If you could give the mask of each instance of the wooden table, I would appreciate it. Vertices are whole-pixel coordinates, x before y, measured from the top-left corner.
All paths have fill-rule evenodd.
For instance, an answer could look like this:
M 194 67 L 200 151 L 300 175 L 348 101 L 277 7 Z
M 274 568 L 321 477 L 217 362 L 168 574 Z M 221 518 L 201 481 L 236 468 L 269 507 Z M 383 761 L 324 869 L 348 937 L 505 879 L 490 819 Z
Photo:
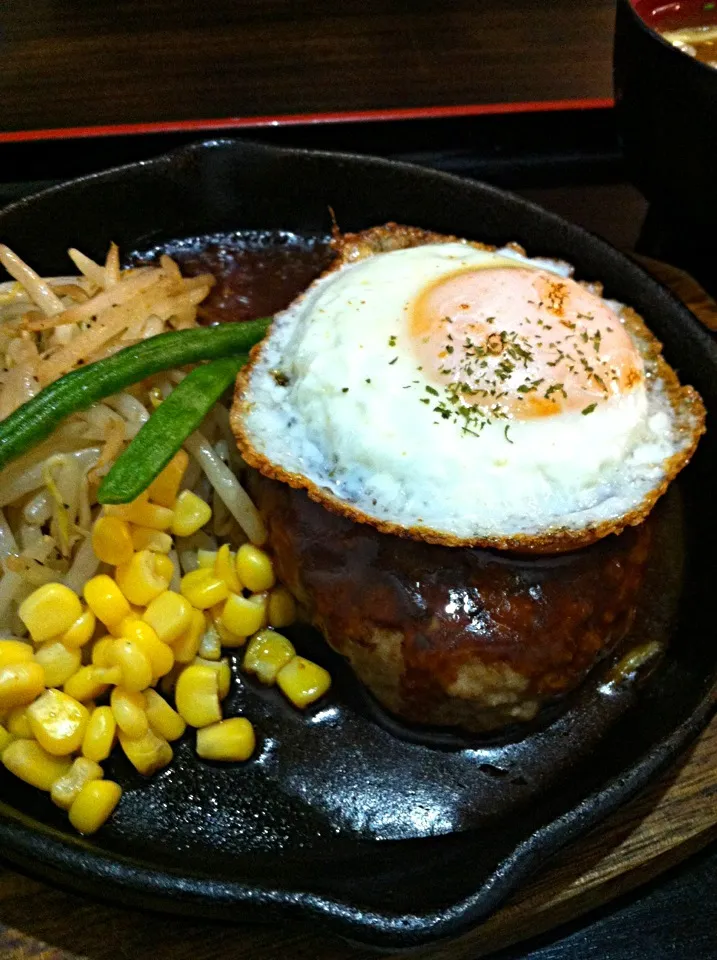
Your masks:
M 113 4 L 44 0 L 4 0 L 0 8 L 0 141 L 21 138 L 38 131 L 97 128 L 105 132 L 198 126 L 233 127 L 289 116 L 308 115 L 325 119 L 344 114 L 390 116 L 534 109 L 565 101 L 575 106 L 605 105 L 612 97 L 611 58 L 614 0 L 478 0 L 341 0 L 215 0 L 208 4 L 187 0 L 115 0 Z

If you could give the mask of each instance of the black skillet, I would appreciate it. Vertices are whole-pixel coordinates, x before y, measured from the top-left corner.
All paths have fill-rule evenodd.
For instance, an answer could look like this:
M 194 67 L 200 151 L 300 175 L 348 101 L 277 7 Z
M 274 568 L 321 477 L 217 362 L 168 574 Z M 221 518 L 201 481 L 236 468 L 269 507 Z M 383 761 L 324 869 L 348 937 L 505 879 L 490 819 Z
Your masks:
M 667 651 L 647 680 L 607 694 L 599 679 L 586 684 L 564 713 L 550 716 L 543 725 L 503 743 L 421 743 L 383 726 L 345 669 L 309 634 L 296 636 L 299 647 L 329 665 L 337 680 L 331 698 L 305 717 L 248 684 L 235 685 L 229 706 L 253 717 L 262 740 L 259 758 L 246 766 L 220 768 L 195 761 L 191 739 L 179 745 L 174 766 L 150 781 L 142 781 L 119 759 L 110 771 L 127 789 L 112 822 L 90 841 L 77 838 L 48 799 L 4 774 L 0 774 L 0 850 L 5 860 L 48 880 L 111 900 L 225 920 L 312 919 L 344 937 L 389 948 L 408 947 L 459 934 L 479 922 L 552 853 L 623 803 L 677 756 L 709 720 L 717 695 L 717 646 L 714 640 L 715 602 L 711 549 L 717 532 L 715 435 L 708 432 L 692 464 L 655 514 L 655 552 L 633 639 L 667 638 Z M 67 273 L 66 248 L 74 245 L 99 258 L 112 238 L 127 252 L 180 238 L 237 230 L 289 230 L 305 236 L 328 233 L 331 205 L 342 228 L 353 230 L 392 220 L 495 243 L 518 240 L 534 255 L 561 257 L 575 264 L 579 278 L 603 280 L 607 295 L 635 306 L 665 344 L 667 358 L 702 394 L 710 411 L 717 406 L 717 349 L 683 305 L 637 266 L 603 241 L 528 203 L 487 185 L 382 160 L 222 141 L 195 145 L 166 156 L 84 178 L 22 201 L 0 213 L 0 238 L 45 274 Z

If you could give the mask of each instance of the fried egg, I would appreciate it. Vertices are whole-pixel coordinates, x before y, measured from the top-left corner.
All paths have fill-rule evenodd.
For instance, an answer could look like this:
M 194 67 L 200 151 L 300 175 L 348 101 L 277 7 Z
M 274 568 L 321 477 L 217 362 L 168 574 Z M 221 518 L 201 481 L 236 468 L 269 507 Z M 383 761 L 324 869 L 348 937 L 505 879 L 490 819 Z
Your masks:
M 660 353 L 660 345 L 633 311 L 603 297 L 599 285 L 576 282 L 568 264 L 530 258 L 517 246 L 500 249 L 392 225 L 337 239 L 338 256 L 332 267 L 275 320 L 238 382 L 231 422 L 244 458 L 263 473 L 302 488 L 328 508 L 388 532 L 445 544 L 550 552 L 578 547 L 641 520 L 693 452 L 704 427 L 704 408 L 695 390 L 681 386 Z

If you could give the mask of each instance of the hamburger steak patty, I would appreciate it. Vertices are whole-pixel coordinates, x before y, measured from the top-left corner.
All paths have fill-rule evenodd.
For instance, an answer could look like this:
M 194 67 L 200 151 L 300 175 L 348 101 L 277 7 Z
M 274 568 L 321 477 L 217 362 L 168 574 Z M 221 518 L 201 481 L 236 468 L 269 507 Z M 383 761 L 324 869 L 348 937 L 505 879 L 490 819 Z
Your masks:
M 578 552 L 543 558 L 520 558 L 469 548 L 445 547 L 399 538 L 327 511 L 302 492 L 252 472 L 251 490 L 268 527 L 279 575 L 297 597 L 304 618 L 318 628 L 332 648 L 347 658 L 355 673 L 385 708 L 406 721 L 482 732 L 534 718 L 541 708 L 576 688 L 592 667 L 624 637 L 633 619 L 638 591 L 645 571 L 650 538 L 650 524 L 643 524 Z

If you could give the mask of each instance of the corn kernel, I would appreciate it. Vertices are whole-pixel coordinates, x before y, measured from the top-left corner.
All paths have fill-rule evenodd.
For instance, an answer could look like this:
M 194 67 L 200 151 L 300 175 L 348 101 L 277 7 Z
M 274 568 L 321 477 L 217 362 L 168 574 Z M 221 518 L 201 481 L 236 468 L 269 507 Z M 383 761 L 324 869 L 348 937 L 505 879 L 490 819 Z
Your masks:
M 171 671 L 164 677 L 160 681 L 158 687 L 162 694 L 168 697 L 173 696 L 174 691 L 178 677 L 185 668 L 185 664 L 176 661 L 175 664 Z
M 116 579 L 120 589 L 129 602 L 140 606 L 145 606 L 167 589 L 171 580 L 173 572 L 173 565 L 171 560 L 164 555 L 147 550 L 143 550 L 135 553 L 129 562 L 116 568 Z M 130 615 L 128 610 L 125 616 Z
M 83 835 L 89 835 L 95 833 L 109 818 L 117 807 L 122 794 L 122 789 L 117 783 L 107 780 L 89 780 L 81 789 L 69 810 L 69 819 L 74 828 Z
M 163 643 L 172 645 L 189 627 L 192 621 L 192 607 L 188 600 L 180 594 L 168 589 L 152 600 L 142 616 L 143 620 L 152 627 L 158 637 Z
M 176 500 L 180 485 L 189 462 L 189 457 L 185 450 L 179 450 L 161 472 L 150 485 L 147 491 L 148 498 L 152 501 L 167 508 L 172 508 Z
M 130 738 L 120 730 L 119 735 L 120 744 L 126 756 L 137 770 L 145 776 L 149 776 L 171 763 L 173 756 L 172 748 L 165 739 L 156 735 L 153 731 L 148 729 L 144 735 L 138 738 Z
M 205 610 L 226 599 L 230 593 L 224 581 L 215 575 L 214 571 L 206 568 L 199 568 L 186 574 L 182 579 L 180 588 L 183 596 L 197 609 Z
M 54 782 L 69 771 L 71 764 L 70 760 L 49 754 L 35 740 L 23 739 L 17 739 L 8 745 L 2 753 L 2 764 L 14 775 L 38 789 L 49 792 Z
M 203 728 L 197 731 L 196 752 L 202 758 L 207 760 L 235 762 L 248 760 L 255 750 L 256 740 L 252 724 L 245 717 L 234 717 Z
M 24 662 L 28 662 L 33 660 L 34 652 L 30 644 L 23 641 L 12 639 L 0 639 L 0 668 Z
M 42 666 L 45 674 L 45 684 L 49 687 L 60 687 L 81 667 L 81 654 L 79 649 L 69 649 L 59 641 L 47 641 L 38 648 L 33 659 Z
M 302 657 L 296 656 L 277 673 L 277 684 L 288 699 L 298 708 L 304 708 L 318 699 L 327 692 L 331 684 L 330 674 L 324 668 Z
M 174 655 L 170 647 L 161 641 L 152 627 L 143 620 L 136 618 L 128 618 L 121 623 L 121 632 L 122 638 L 131 639 L 138 643 L 145 655 L 149 659 L 152 669 L 152 682 L 156 683 L 160 678 L 168 673 L 174 664 Z
M 116 737 L 116 721 L 110 706 L 101 706 L 95 708 L 91 714 L 86 728 L 82 746 L 82 754 L 90 760 L 100 763 L 109 757 Z
M 116 666 L 120 668 L 121 674 L 121 685 L 130 691 L 142 691 L 151 685 L 153 677 L 153 671 L 150 659 L 137 641 L 124 637 L 119 637 L 114 642 L 112 648 L 112 655 Z
M 178 678 L 175 691 L 175 699 L 177 710 L 183 719 L 190 725 L 199 728 L 221 720 L 221 712 L 218 691 L 218 672 L 209 666 L 194 664 L 187 667 Z
M 247 598 L 239 594 L 231 594 L 225 604 L 221 616 L 221 622 L 227 630 L 238 638 L 234 645 L 241 646 L 247 637 L 255 633 L 265 625 L 266 619 L 267 598 L 265 594 L 255 594 Z
M 27 715 L 33 734 L 41 746 L 49 753 L 55 756 L 65 756 L 78 750 L 81 746 L 89 717 L 88 710 L 79 702 L 62 691 L 49 689 L 27 708 Z
M 112 684 L 120 682 L 123 676 L 119 667 L 105 668 L 93 665 L 88 665 L 82 667 L 65 682 L 63 689 L 65 693 L 82 703 L 96 699 L 107 691 L 108 687 Z
M 147 549 L 164 554 L 170 553 L 173 543 L 172 539 L 169 534 L 146 527 L 133 526 L 131 532 L 133 547 L 135 551 L 139 551 Z
M 65 810 L 69 810 L 84 785 L 91 781 L 104 779 L 104 772 L 99 764 L 85 757 L 78 757 L 73 762 L 68 773 L 56 780 L 51 789 L 51 799 L 56 805 Z
M 25 707 L 17 707 L 9 713 L 5 723 L 7 730 L 14 738 L 31 739 L 35 739 L 29 721 Z
M 204 659 L 200 657 L 196 657 L 193 662 L 198 665 L 208 667 L 216 672 L 218 685 L 218 693 L 220 701 L 226 698 L 230 689 L 232 675 L 231 668 L 228 658 L 224 658 L 216 661 Z
M 109 629 L 113 629 L 131 612 L 129 604 L 118 583 L 106 574 L 100 574 L 90 579 L 84 586 L 83 595 L 92 613 Z
M 113 645 L 116 638 L 110 635 L 107 635 L 95 641 L 92 647 L 91 654 L 91 663 L 98 667 L 105 668 L 114 667 Z
M 236 568 L 236 559 L 234 554 L 230 550 L 229 544 L 225 544 L 217 551 L 214 567 L 214 571 L 217 576 L 223 579 L 230 591 L 239 594 L 242 590 L 242 585 L 239 579 Z
M 101 516 L 95 521 L 92 531 L 92 545 L 95 555 L 103 562 L 114 566 L 128 561 L 134 552 L 130 527 L 127 521 L 115 516 Z
M 202 549 L 197 550 L 197 564 L 198 568 L 207 568 L 214 569 L 217 555 L 217 551 L 213 551 Z
M 79 648 L 85 645 L 93 636 L 96 626 L 96 619 L 95 615 L 91 609 L 87 608 L 68 630 L 63 633 L 57 638 L 68 648 Z
M 0 759 L 4 751 L 15 739 L 13 736 L 4 726 L 0 725 Z
M 185 537 L 190 536 L 198 531 L 211 519 L 212 511 L 208 503 L 189 490 L 184 489 L 178 496 L 174 507 L 174 515 L 171 528 L 173 535 Z
M 211 661 L 218 661 L 221 657 L 221 650 L 222 638 L 219 633 L 217 627 L 217 622 L 213 620 L 209 622 L 201 640 L 198 652 L 198 656 Z
M 269 556 L 264 551 L 253 545 L 248 543 L 240 546 L 237 552 L 236 561 L 238 575 L 242 584 L 254 593 L 259 593 L 271 589 L 276 581 L 272 562 Z
M 66 586 L 58 583 L 46 583 L 34 590 L 21 604 L 18 611 L 20 617 L 35 642 L 39 643 L 56 637 L 69 629 L 82 613 L 82 606 L 76 593 Z
M 45 677 L 43 668 L 35 662 L 25 662 L 0 668 L 0 712 L 5 713 L 18 706 L 23 706 L 28 704 L 41 694 L 45 687 Z
M 165 507 L 148 502 L 146 490 L 142 495 L 130 504 L 105 506 L 105 515 L 117 517 L 142 527 L 147 527 L 160 531 L 165 531 L 170 528 L 173 518 L 173 511 Z
M 153 689 L 148 689 L 145 694 L 146 704 L 146 714 L 150 727 L 156 735 L 170 742 L 177 740 L 182 736 L 186 728 L 186 723 L 182 718 L 167 702 L 164 698 Z
M 146 700 L 144 695 L 136 691 L 130 691 L 121 687 L 115 687 L 112 691 L 110 699 L 111 710 L 119 731 L 128 737 L 136 739 L 144 736 L 149 728 L 149 724 L 146 712 Z
M 192 617 L 189 628 L 173 643 L 173 648 L 176 663 L 181 664 L 191 662 L 197 654 L 201 640 L 206 628 L 206 617 L 200 610 L 192 609 Z
M 269 593 L 268 610 L 268 621 L 270 626 L 279 629 L 291 625 L 296 620 L 296 604 L 294 598 L 287 588 L 283 586 L 277 586 Z
M 269 685 L 275 683 L 278 672 L 295 657 L 295 650 L 292 643 L 283 635 L 272 630 L 262 630 L 251 639 L 245 654 L 242 666 L 245 671 L 256 676 L 263 683 Z

